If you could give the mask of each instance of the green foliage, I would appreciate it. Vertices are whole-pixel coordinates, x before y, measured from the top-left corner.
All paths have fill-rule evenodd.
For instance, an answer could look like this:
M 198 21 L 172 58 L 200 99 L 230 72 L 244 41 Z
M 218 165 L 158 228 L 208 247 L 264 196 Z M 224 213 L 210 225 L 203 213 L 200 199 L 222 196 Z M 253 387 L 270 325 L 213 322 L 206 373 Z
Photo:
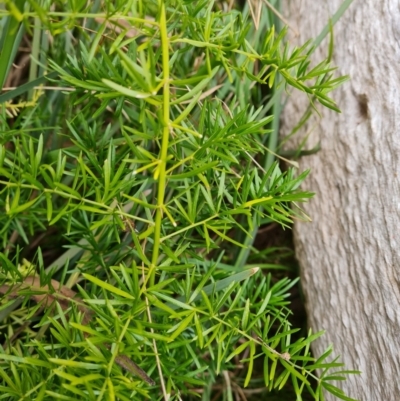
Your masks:
M 291 389 L 298 399 L 323 400 L 323 389 L 344 400 L 350 400 L 330 381 L 343 380 L 350 371 L 331 371 L 343 365 L 330 359 L 331 347 L 319 359 L 310 356 L 310 345 L 321 333 L 298 336 L 289 321 L 288 297 L 297 280 L 278 279 L 261 268 L 281 268 L 265 259 L 256 267 L 246 262 L 258 226 L 275 221 L 288 228 L 294 219 L 305 218 L 298 205 L 313 195 L 298 188 L 308 172 L 297 174 L 293 166 L 283 173 L 267 149 L 276 139 L 278 114 L 269 114 L 279 106 L 281 90 L 294 88 L 307 94 L 314 108 L 318 104 L 338 110 L 328 93 L 347 78 L 335 76 L 327 60 L 310 67 L 311 43 L 295 49 L 284 42 L 286 29 L 275 32 L 273 15 L 265 8 L 257 31 L 244 12 L 229 8 L 225 2 L 174 0 L 53 2 L 9 2 L 2 15 L 14 33 L 23 28 L 32 36 L 36 57 L 32 59 L 29 82 L 1 96 L 0 196 L 0 235 L 5 252 L 0 254 L 3 299 L 0 310 L 0 321 L 6 340 L 0 351 L 0 398 L 50 400 L 211 399 L 211 390 L 223 382 L 223 399 L 232 400 L 235 387 L 265 388 L 267 400 L 276 390 Z M 18 40 L 2 31 L 2 50 L 10 58 Z M 34 89 L 43 82 L 45 72 L 53 90 Z M 34 326 L 17 329 L 32 319 Z M 1 83 L 8 72 L 0 67 Z M 34 274 L 40 278 L 40 288 L 35 284 Z

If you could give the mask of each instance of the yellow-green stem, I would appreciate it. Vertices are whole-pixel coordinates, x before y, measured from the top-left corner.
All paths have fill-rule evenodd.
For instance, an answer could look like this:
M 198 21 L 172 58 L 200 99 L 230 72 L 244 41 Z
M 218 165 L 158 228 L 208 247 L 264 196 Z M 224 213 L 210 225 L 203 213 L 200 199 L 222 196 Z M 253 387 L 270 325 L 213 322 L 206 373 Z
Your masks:
M 161 0 L 160 27 L 162 54 L 163 77 L 164 81 L 163 90 L 163 127 L 161 148 L 159 169 L 157 199 L 157 209 L 155 219 L 154 239 L 152 259 L 152 264 L 150 272 L 150 285 L 153 285 L 155 280 L 155 271 L 159 254 L 163 208 L 164 202 L 166 179 L 166 166 L 168 150 L 170 123 L 169 115 L 170 103 L 169 72 L 169 46 L 166 22 L 166 16 L 164 0 Z

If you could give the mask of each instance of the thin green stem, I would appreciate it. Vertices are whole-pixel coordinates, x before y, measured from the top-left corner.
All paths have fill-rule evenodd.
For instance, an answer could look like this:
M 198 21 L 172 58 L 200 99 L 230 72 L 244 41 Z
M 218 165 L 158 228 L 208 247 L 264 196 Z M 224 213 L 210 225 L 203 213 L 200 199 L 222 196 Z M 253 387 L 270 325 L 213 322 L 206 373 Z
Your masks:
M 158 168 L 158 183 L 157 204 L 157 208 L 155 220 L 154 239 L 152 259 L 152 266 L 150 280 L 150 286 L 154 285 L 155 277 L 155 269 L 158 260 L 161 234 L 162 219 L 164 203 L 166 180 L 167 175 L 166 170 L 167 158 L 169 142 L 170 120 L 169 116 L 170 106 L 170 94 L 169 71 L 169 44 L 166 21 L 166 14 L 164 0 L 161 0 L 160 27 L 162 54 L 162 61 L 164 82 L 163 89 L 163 127 L 161 148 L 160 161 Z
M 352 4 L 353 0 L 344 0 L 338 9 L 332 17 L 329 24 L 326 24 L 322 31 L 320 33 L 315 40 L 314 39 L 313 45 L 317 48 L 325 37 L 327 36 L 330 31 L 330 29 L 342 16 L 347 9 Z
M 38 71 L 38 62 L 40 55 L 40 42 L 41 38 L 42 28 L 41 20 L 37 17 L 33 20 L 35 21 L 33 38 L 32 45 L 32 49 L 30 66 L 29 77 L 29 82 L 33 81 L 37 79 Z M 34 89 L 32 88 L 28 94 L 28 99 L 31 100 L 33 99 Z

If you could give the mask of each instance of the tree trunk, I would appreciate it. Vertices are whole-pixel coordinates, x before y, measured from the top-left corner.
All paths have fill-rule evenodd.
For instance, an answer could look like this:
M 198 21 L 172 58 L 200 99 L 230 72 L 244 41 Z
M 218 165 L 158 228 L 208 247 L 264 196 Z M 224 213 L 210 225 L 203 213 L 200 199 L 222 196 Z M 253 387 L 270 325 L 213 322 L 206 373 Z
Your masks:
M 364 372 L 339 385 L 348 395 L 363 401 L 394 401 L 400 399 L 400 77 L 400 3 L 394 0 L 355 0 L 335 27 L 334 65 L 339 66 L 339 73 L 350 75 L 350 80 L 332 94 L 342 111 L 341 115 L 323 109 L 321 120 L 310 121 L 291 148 L 308 134 L 309 149 L 320 141 L 322 149 L 317 153 L 300 159 L 301 170 L 311 168 L 311 175 L 304 185 L 317 195 L 304 208 L 313 221 L 309 223 L 296 223 L 294 229 L 296 252 L 299 260 L 310 325 L 314 330 L 324 329 L 327 333 L 314 347 L 315 355 L 321 354 L 329 343 L 333 343 L 336 354 L 340 354 L 348 369 L 353 368 Z M 288 1 L 290 24 L 300 32 L 299 43 L 317 36 L 329 19 L 340 6 L 342 0 L 319 1 L 311 0 Z M 288 134 L 299 120 L 307 105 L 307 100 L 294 93 L 284 111 L 283 134 Z M 316 57 L 326 56 L 328 47 L 325 41 L 316 53 Z M 327 395 L 326 400 L 336 399 Z

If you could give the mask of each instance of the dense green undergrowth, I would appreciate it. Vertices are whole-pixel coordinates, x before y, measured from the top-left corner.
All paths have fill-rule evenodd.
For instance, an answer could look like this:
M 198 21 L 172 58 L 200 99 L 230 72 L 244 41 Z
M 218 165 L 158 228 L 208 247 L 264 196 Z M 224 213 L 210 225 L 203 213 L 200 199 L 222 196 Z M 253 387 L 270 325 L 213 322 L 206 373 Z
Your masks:
M 263 6 L 259 15 L 252 9 L 254 20 L 248 17 L 249 9 L 232 9 L 232 2 L 176 0 L 100 1 L 88 2 L 14 1 L 1 11 L 1 56 L 0 83 L 9 85 L 15 77 L 17 88 L 1 95 L 0 163 L 0 232 L 3 250 L 0 254 L 2 299 L 0 315 L 3 345 L 0 349 L 0 399 L 70 400 L 197 399 L 323 399 L 323 390 L 349 400 L 331 381 L 344 379 L 349 372 L 332 370 L 343 366 L 330 356 L 332 349 L 312 358 L 309 345 L 323 333 L 299 335 L 288 319 L 291 313 L 288 297 L 297 281 L 269 272 L 286 268 L 273 260 L 274 248 L 258 251 L 252 246 L 258 228 L 275 222 L 288 228 L 294 219 L 306 219 L 299 206 L 313 195 L 299 189 L 308 172 L 297 172 L 295 162 L 284 172 L 275 159 L 282 91 L 301 90 L 309 96 L 311 107 L 338 108 L 328 94 L 346 78 L 334 76 L 328 60 L 312 67 L 309 60 L 314 45 L 307 43 L 298 49 L 285 44 L 285 34 L 271 9 Z M 18 75 L 12 63 L 28 44 L 31 60 L 25 73 Z

